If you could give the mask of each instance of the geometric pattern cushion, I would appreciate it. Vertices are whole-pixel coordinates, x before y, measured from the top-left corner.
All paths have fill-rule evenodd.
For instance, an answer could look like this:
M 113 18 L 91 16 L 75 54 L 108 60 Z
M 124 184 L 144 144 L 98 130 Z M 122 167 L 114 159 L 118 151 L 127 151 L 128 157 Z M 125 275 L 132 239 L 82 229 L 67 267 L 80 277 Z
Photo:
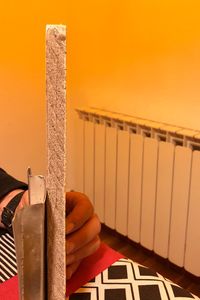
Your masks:
M 88 283 L 86 284 L 69 297 L 69 300 L 168 300 L 166 299 L 175 300 L 184 300 L 199 299 L 198 297 L 190 293 L 157 273 L 146 267 L 132 261 L 132 260 L 123 258 L 119 260 Z

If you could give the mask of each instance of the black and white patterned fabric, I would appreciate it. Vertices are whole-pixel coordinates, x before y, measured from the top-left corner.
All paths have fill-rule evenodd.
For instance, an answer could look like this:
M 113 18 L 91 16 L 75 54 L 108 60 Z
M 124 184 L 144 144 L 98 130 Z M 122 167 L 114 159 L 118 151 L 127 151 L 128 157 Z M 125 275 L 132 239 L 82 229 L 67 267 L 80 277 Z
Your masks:
M 120 259 L 108 268 L 78 290 L 69 297 L 68 300 L 183 300 L 200 299 L 172 282 L 166 279 L 161 275 L 144 266 L 138 264 L 128 259 Z M 9 234 L 4 232 L 4 233 L 0 235 L 0 284 L 17 274 L 17 270 L 14 240 Z
M 7 280 L 16 275 L 17 273 L 17 267 L 16 258 L 14 241 L 13 237 L 9 234 L 7 233 L 5 233 L 0 236 L 0 283 L 2 283 Z
M 148 268 L 138 264 L 128 259 L 121 259 L 100 274 L 69 297 L 69 300 L 169 300 L 183 300 L 200 299 L 167 279 Z

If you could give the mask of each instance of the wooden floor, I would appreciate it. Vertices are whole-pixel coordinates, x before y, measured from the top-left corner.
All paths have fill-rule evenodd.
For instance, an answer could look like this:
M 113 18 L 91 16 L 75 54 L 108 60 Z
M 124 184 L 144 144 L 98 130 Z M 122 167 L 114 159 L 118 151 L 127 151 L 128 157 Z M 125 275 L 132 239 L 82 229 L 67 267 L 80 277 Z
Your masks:
M 171 280 L 199 297 L 200 297 L 200 279 L 188 273 L 182 269 L 175 266 L 166 260 L 143 248 L 139 245 L 135 243 L 120 235 L 113 230 L 110 229 L 104 225 L 102 225 L 102 230 L 100 236 L 102 241 L 103 241 L 107 244 L 112 248 L 123 254 L 127 257 L 131 259 L 136 262 L 151 268 L 152 269 L 161 274 L 165 277 Z M 199 257 L 196 259 L 200 259 Z

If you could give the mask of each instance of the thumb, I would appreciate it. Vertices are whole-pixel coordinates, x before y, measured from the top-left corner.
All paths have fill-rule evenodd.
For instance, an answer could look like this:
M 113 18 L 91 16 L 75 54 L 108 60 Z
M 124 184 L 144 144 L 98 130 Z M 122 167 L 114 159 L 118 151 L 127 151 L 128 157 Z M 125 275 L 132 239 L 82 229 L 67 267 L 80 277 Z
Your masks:
M 72 233 L 73 232 L 82 227 L 84 223 L 86 223 L 88 219 L 90 219 L 93 215 L 94 212 L 93 207 L 89 200 L 85 195 L 78 193 L 77 194 L 73 196 L 76 198 L 74 202 L 73 201 L 74 205 L 69 214 L 67 215 L 66 220 L 66 234 Z M 66 200 L 66 204 L 67 206 L 67 202 Z

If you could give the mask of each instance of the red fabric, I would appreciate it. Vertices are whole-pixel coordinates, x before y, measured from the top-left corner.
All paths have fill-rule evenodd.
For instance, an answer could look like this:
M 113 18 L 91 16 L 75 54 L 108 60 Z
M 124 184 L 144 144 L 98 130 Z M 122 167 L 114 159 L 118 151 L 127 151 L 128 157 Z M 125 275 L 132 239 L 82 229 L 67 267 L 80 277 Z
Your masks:
M 99 249 L 92 255 L 84 259 L 80 265 L 78 269 L 74 274 L 71 279 L 67 281 L 67 290 L 66 292 L 68 297 L 71 293 L 72 293 L 92 279 L 111 265 L 115 262 L 121 258 L 123 258 L 123 255 L 115 251 L 106 245 L 107 244 L 102 243 Z
M 84 259 L 80 265 L 78 269 L 71 279 L 67 281 L 67 296 L 75 291 L 107 268 L 111 265 L 116 261 L 123 257 L 123 255 L 115 251 L 106 245 L 107 244 L 102 243 L 99 249 L 92 255 Z M 0 285 L 0 300 L 19 300 L 18 291 L 18 280 L 16 275 L 14 277 L 1 284 Z
M 0 300 L 19 300 L 18 289 L 18 280 L 17 276 L 15 276 L 5 282 L 0 284 Z

